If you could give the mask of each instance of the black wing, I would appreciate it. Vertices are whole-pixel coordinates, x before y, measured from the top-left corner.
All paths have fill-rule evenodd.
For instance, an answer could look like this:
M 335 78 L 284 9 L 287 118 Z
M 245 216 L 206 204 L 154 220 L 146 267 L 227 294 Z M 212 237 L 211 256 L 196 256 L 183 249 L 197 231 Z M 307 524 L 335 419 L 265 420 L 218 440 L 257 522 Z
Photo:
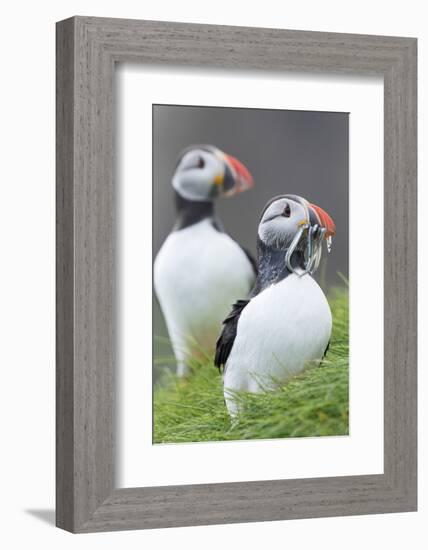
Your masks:
M 219 232 L 221 233 L 225 233 L 224 227 L 221 221 L 217 218 L 213 218 L 211 221 L 212 226 Z
M 330 339 L 324 352 L 323 358 L 322 358 L 323 360 L 326 356 L 330 346 L 331 340 L 332 339 Z
M 246 307 L 250 300 L 239 300 L 232 306 L 232 310 L 223 322 L 223 329 L 216 343 L 216 351 L 214 360 L 214 364 L 220 370 L 222 366 L 224 367 L 231 352 L 236 335 L 239 318 L 244 308 Z

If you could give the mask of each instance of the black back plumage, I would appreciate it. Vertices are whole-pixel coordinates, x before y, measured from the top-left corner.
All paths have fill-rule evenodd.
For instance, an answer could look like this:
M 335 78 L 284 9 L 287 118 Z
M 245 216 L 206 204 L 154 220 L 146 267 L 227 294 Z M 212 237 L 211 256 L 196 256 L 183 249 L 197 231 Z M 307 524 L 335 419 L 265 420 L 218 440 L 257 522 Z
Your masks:
M 232 306 L 232 310 L 223 322 L 223 329 L 220 336 L 217 341 L 214 362 L 215 366 L 221 369 L 221 367 L 225 365 L 232 349 L 236 335 L 239 318 L 244 308 L 246 307 L 250 300 L 239 300 Z

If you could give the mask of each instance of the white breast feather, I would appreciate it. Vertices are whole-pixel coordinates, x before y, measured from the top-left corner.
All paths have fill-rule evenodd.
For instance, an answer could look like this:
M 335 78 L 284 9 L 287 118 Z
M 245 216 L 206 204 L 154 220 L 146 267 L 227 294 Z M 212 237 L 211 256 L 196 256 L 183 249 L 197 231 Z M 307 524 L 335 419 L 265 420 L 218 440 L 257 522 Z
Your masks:
M 243 391 L 258 392 L 284 382 L 294 375 L 302 371 L 310 361 L 318 363 L 322 358 L 331 336 L 332 322 L 331 312 L 325 296 L 318 284 L 309 274 L 302 277 L 292 274 L 279 283 L 271 286 L 252 299 L 242 312 L 238 322 L 237 333 L 231 352 L 226 364 L 224 379 L 225 397 L 231 413 L 237 412 L 229 391 Z
M 226 234 L 216 230 L 210 220 L 204 220 L 187 228 L 171 233 L 166 240 L 156 258 L 154 266 L 154 285 L 166 322 L 169 334 L 178 363 L 178 374 L 184 374 L 187 370 L 185 364 L 188 357 L 202 351 L 211 353 L 221 329 L 221 325 L 236 300 L 247 296 L 254 282 L 254 272 L 248 259 L 238 244 Z

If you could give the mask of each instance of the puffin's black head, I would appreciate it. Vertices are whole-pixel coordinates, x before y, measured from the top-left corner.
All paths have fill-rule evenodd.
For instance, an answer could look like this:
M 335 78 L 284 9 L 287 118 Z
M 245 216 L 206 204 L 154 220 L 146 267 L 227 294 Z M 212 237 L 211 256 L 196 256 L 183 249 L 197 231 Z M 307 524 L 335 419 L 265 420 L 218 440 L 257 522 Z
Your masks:
M 172 180 L 172 184 L 177 193 L 183 198 L 192 201 L 206 202 L 219 197 L 229 197 L 251 188 L 254 184 L 251 174 L 243 164 L 235 158 L 224 153 L 212 145 L 196 145 L 186 149 L 180 154 Z
M 318 226 L 319 228 L 324 229 L 324 238 L 326 239 L 334 235 L 336 231 L 335 225 L 332 219 L 324 210 L 317 206 L 310 203 L 302 197 L 295 195 L 282 195 L 273 198 L 268 202 L 263 211 L 261 217 L 258 230 L 258 234 L 259 238 L 266 246 L 284 250 L 290 246 L 293 240 L 300 229 Z

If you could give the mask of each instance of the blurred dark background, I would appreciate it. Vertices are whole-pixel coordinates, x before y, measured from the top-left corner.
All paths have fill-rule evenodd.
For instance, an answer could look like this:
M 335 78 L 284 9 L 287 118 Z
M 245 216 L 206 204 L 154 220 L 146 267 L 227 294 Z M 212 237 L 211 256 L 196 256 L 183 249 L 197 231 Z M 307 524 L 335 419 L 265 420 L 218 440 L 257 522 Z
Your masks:
M 348 228 L 349 224 L 348 197 L 348 144 L 348 113 L 276 110 L 168 105 L 153 105 L 153 222 L 154 226 L 153 245 L 153 259 L 168 235 L 175 220 L 175 212 L 171 179 L 177 158 L 181 150 L 192 144 L 212 144 L 242 161 L 250 171 L 255 181 L 255 188 L 230 199 L 217 200 L 216 213 L 221 219 L 227 232 L 255 255 L 258 221 L 263 206 L 273 196 L 284 193 L 298 194 L 325 209 L 332 217 L 336 224 L 337 234 L 333 241 L 333 250 L 326 261 L 326 254 L 316 275 L 317 280 L 326 291 L 329 287 L 342 284 L 338 271 L 348 278 Z M 169 346 L 159 341 L 158 336 L 163 339 L 167 334 L 157 301 L 154 299 L 154 357 L 172 355 Z

